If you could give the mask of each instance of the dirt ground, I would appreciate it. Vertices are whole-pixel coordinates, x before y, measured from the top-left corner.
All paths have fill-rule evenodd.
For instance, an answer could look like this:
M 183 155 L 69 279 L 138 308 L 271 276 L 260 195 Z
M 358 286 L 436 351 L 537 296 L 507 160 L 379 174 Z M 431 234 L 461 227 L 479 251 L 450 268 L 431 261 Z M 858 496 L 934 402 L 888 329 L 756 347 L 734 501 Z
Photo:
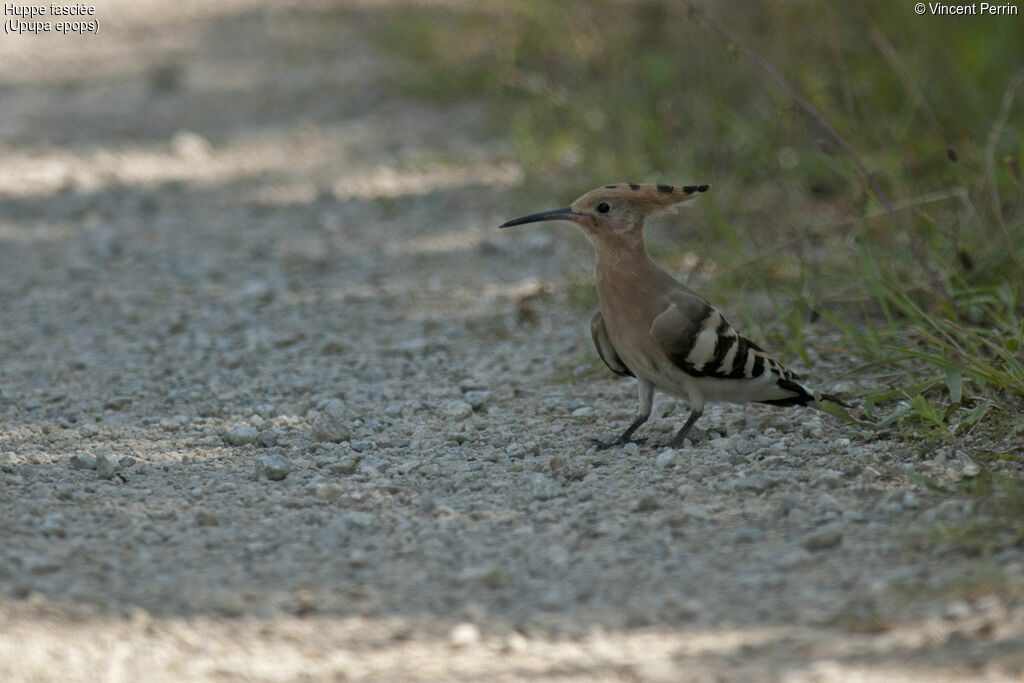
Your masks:
M 590 440 L 623 429 L 635 409 L 635 387 L 602 370 L 590 345 L 587 313 L 570 302 L 564 279 L 589 276 L 590 246 L 568 225 L 497 231 L 503 219 L 564 204 L 573 196 L 515 197 L 523 175 L 509 141 L 483 125 L 479 106 L 432 107 L 406 98 L 397 86 L 404 66 L 382 53 L 366 34 L 402 5 L 388 0 L 308 2 L 106 0 L 97 5 L 98 35 L 6 35 L 0 38 L 0 606 L 0 679 L 7 681 L 318 680 L 661 680 L 908 681 L 1024 680 L 1024 557 L 1018 548 L 980 559 L 927 539 L 928 530 L 971 517 L 971 503 L 922 490 L 907 475 L 954 479 L 977 475 L 973 442 L 923 453 L 864 434 L 814 410 L 712 406 L 702 420 L 704 437 L 680 452 L 651 447 L 596 451 Z M 665 443 L 687 413 L 681 402 L 659 396 L 647 443 Z M 842 391 L 843 360 L 821 351 L 809 373 L 822 386 Z M 673 218 L 692 236 L 706 223 L 697 205 Z M 828 347 L 825 330 L 809 330 L 809 347 Z

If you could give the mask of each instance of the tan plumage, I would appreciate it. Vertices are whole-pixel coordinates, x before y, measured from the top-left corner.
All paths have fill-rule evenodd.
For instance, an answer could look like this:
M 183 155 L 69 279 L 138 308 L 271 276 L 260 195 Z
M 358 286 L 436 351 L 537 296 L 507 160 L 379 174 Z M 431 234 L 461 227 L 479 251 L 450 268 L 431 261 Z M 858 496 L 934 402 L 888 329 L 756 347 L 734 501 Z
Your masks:
M 625 444 L 650 415 L 655 388 L 686 399 L 692 412 L 669 446 L 678 447 L 703 411 L 705 401 L 760 402 L 778 405 L 804 405 L 814 401 L 814 393 L 798 381 L 799 377 L 766 354 L 761 348 L 736 332 L 720 311 L 651 260 L 643 243 L 643 228 L 646 217 L 655 211 L 667 209 L 709 189 L 707 185 L 679 186 L 625 183 L 601 187 L 585 194 L 568 207 L 529 215 L 507 222 L 501 228 L 545 220 L 576 221 L 584 230 L 595 248 L 595 276 L 600 308 L 591 321 L 591 333 L 599 356 L 614 373 L 638 378 L 640 408 L 634 421 L 613 444 Z M 820 395 L 822 399 L 846 405 L 834 396 Z

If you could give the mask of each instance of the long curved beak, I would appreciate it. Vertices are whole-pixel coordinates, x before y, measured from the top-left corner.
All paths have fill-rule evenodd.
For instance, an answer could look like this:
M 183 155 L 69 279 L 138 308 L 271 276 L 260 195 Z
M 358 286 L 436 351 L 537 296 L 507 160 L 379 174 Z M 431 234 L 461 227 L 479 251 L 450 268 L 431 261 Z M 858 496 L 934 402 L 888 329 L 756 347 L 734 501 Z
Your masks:
M 543 221 L 562 220 L 578 222 L 582 215 L 573 212 L 570 206 L 557 209 L 535 213 L 511 220 L 498 227 L 502 228 L 506 228 L 524 224 Z

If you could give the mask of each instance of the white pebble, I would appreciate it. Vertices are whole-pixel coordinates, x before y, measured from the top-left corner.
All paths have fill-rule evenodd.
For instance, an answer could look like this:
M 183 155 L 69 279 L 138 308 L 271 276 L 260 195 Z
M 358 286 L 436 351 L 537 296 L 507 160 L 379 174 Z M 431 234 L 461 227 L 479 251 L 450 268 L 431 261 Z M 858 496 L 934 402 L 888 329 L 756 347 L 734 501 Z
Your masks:
M 656 458 L 656 464 L 660 467 L 666 468 L 676 466 L 678 459 L 678 452 L 674 449 L 668 449 L 661 452 Z
M 479 629 L 475 624 L 464 622 L 453 627 L 449 635 L 451 644 L 456 647 L 467 647 L 477 644 L 481 639 L 481 634 Z
M 470 416 L 473 412 L 473 407 L 469 402 L 462 400 L 449 400 L 442 403 L 440 407 L 441 413 L 446 417 L 455 420 L 461 420 Z

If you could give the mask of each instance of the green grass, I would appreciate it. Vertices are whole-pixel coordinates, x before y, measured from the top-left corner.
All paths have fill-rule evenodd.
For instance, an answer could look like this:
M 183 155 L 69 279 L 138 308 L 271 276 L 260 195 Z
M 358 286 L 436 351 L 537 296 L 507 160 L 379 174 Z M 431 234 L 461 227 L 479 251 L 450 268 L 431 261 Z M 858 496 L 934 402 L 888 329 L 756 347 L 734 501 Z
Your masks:
M 408 9 L 379 27 L 378 38 L 414 64 L 405 85 L 417 96 L 440 102 L 474 99 L 488 103 L 491 132 L 510 138 L 527 175 L 522 194 L 546 209 L 601 184 L 620 181 L 709 182 L 714 186 L 697 207 L 660 223 L 651 245 L 655 255 L 729 310 L 739 311 L 747 331 L 770 342 L 789 363 L 807 359 L 808 328 L 825 326 L 839 333 L 844 353 L 861 361 L 850 372 L 860 383 L 864 405 L 856 421 L 929 447 L 983 433 L 992 437 L 992 452 L 1024 447 L 1021 407 L 1024 399 L 1024 187 L 1019 164 L 1024 151 L 1024 42 L 1019 21 L 1004 18 L 916 16 L 911 7 L 874 0 L 864 3 L 804 2 L 709 3 L 705 6 L 666 0 L 624 3 L 613 0 L 490 1 Z M 577 307 L 591 302 L 577 278 L 566 277 L 567 297 Z

